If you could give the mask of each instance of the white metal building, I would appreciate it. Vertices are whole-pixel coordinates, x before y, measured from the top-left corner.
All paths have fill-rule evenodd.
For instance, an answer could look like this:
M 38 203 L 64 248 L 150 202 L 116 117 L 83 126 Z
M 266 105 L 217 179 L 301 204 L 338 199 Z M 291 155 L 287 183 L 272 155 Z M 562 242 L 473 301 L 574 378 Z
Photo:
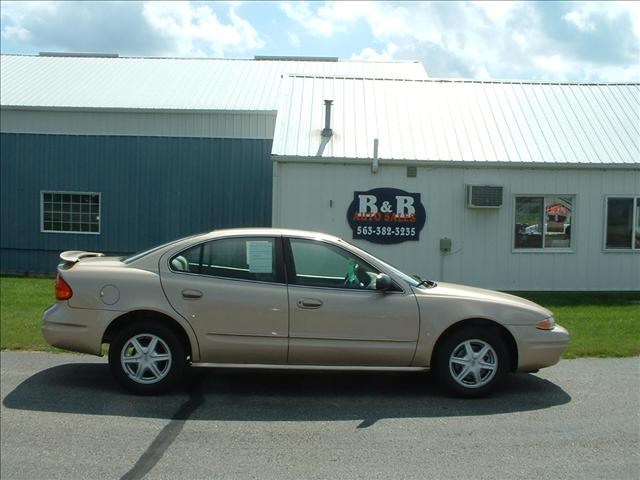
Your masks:
M 508 290 L 640 290 L 640 86 L 636 84 L 580 84 L 430 80 L 420 62 L 368 62 L 302 58 L 238 60 L 213 59 L 138 58 L 66 55 L 0 56 L 0 195 L 0 256 L 2 272 L 45 272 L 54 270 L 59 250 L 80 249 L 122 254 L 205 229 L 269 224 L 325 231 L 350 239 L 409 271 L 427 277 Z M 388 223 L 369 218 L 373 213 L 404 213 Z M 331 100 L 330 135 L 325 136 L 325 100 Z M 84 197 L 92 199 L 87 211 L 72 211 Z
M 274 168 L 273 225 L 329 232 L 350 240 L 398 267 L 425 277 L 505 290 L 640 290 L 640 85 L 385 79 L 300 76 L 290 76 L 277 116 L 272 153 Z M 422 204 L 427 218 L 422 229 L 413 217 L 395 225 L 376 222 L 372 215 L 396 208 L 392 198 L 385 204 L 379 195 L 391 195 L 398 190 L 413 195 L 406 204 Z M 332 100 L 329 133 L 325 129 L 325 100 Z M 417 227 L 419 238 L 399 238 L 406 233 L 401 227 Z M 398 200 L 396 213 L 413 213 Z
M 270 155 L 277 109 L 287 74 L 392 76 L 396 78 L 427 78 L 420 62 L 382 62 L 340 61 L 335 58 L 180 59 L 176 58 L 133 58 L 104 55 L 44 54 L 40 55 L 0 55 L 0 271 L 4 273 L 54 272 L 61 250 L 86 250 L 117 254 L 131 252 L 186 235 L 219 228 L 270 225 L 272 216 L 272 164 Z

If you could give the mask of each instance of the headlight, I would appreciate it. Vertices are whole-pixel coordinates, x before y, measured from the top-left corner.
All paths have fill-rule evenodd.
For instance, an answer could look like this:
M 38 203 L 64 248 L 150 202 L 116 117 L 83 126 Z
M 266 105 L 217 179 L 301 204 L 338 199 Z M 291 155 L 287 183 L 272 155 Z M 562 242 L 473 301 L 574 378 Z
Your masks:
M 544 330 L 552 330 L 555 326 L 556 325 L 555 320 L 553 316 L 551 316 L 542 321 L 541 321 L 536 324 L 536 328 Z

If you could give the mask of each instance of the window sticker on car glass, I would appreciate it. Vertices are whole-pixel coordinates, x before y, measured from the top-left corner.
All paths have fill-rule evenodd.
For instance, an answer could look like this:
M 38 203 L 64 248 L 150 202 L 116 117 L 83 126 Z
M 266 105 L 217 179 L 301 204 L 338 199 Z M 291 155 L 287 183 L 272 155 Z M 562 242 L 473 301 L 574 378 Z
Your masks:
M 272 245 L 272 241 L 247 241 L 246 246 L 247 258 L 247 262 L 249 266 L 249 272 L 254 273 L 273 273 Z

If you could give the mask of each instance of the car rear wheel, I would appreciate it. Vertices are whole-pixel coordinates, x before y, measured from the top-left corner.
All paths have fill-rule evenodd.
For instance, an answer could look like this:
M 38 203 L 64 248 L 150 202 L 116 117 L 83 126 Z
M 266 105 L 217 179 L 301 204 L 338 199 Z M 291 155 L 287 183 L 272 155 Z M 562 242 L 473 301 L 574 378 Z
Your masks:
M 187 363 L 185 349 L 178 336 L 169 328 L 149 322 L 134 324 L 121 330 L 114 339 L 109 348 L 109 364 L 112 372 L 118 382 L 128 390 L 137 394 L 148 395 L 160 394 L 175 387 L 183 376 Z
M 478 327 L 455 331 L 448 335 L 439 346 L 435 357 L 434 367 L 436 375 L 444 386 L 457 395 L 469 398 L 485 396 L 491 392 L 504 378 L 509 369 L 509 357 L 508 350 L 499 333 L 495 329 Z

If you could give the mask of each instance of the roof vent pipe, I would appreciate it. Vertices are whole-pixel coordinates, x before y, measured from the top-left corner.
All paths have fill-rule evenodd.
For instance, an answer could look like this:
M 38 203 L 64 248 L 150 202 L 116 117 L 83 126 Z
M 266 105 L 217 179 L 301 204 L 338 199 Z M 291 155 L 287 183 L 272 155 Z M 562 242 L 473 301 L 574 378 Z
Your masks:
M 322 137 L 331 137 L 333 132 L 330 126 L 331 124 L 331 112 L 332 100 L 324 100 L 325 108 L 325 127 L 321 132 Z
M 373 152 L 373 156 L 371 168 L 371 173 L 376 174 L 377 173 L 379 168 L 378 149 L 379 142 L 378 138 L 375 138 L 374 141 Z

